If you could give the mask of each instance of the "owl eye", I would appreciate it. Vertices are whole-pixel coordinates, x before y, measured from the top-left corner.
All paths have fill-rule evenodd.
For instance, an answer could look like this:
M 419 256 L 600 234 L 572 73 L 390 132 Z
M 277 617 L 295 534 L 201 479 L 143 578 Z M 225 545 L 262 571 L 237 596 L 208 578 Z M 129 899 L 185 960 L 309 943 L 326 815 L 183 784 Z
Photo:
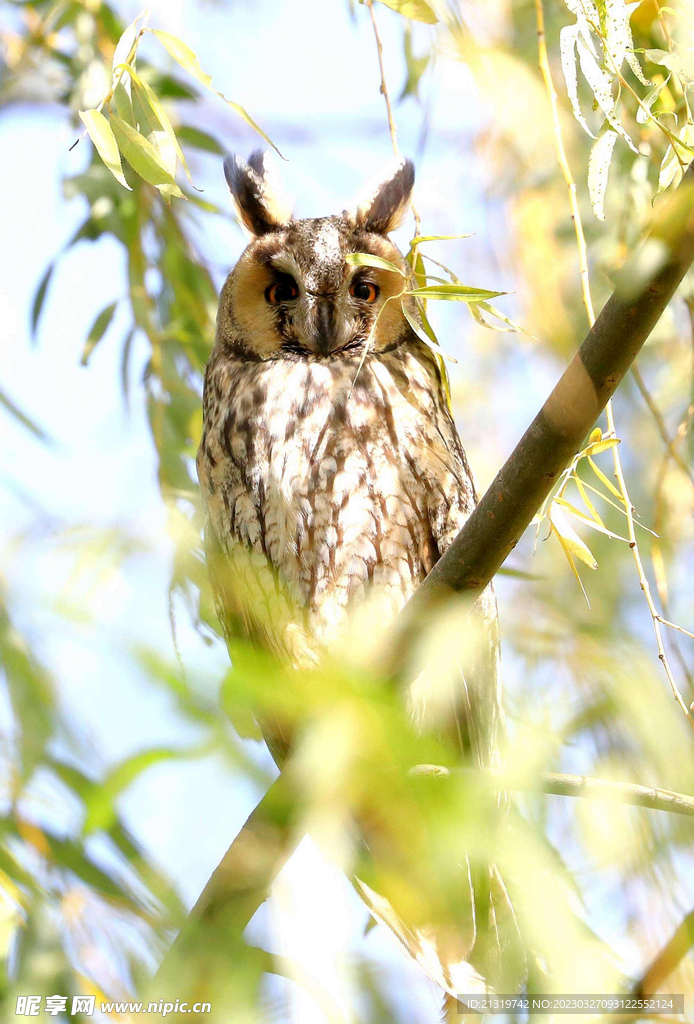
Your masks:
M 371 282 L 363 279 L 353 282 L 350 288 L 350 294 L 354 297 L 368 303 L 374 303 L 379 294 L 379 290 L 378 286 Z
M 277 305 L 296 299 L 298 295 L 298 287 L 291 277 L 285 277 L 272 284 L 266 289 L 265 294 L 266 301 L 270 304 Z

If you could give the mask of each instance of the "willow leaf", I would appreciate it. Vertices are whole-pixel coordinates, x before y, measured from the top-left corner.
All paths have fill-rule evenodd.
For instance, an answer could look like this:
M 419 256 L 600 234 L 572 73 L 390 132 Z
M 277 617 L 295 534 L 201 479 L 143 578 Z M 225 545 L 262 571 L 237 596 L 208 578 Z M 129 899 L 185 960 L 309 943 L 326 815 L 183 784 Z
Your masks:
M 124 157 L 137 173 L 146 181 L 156 187 L 168 186 L 167 192 L 180 198 L 186 198 L 178 187 L 172 174 L 166 166 L 160 153 L 150 141 L 128 123 L 112 114 L 111 121 L 114 133 Z
M 351 265 L 362 266 L 368 266 L 385 270 L 396 273 L 403 277 L 407 276 L 404 272 L 392 262 L 373 254 L 360 252 L 348 254 L 344 260 Z
M 112 128 L 105 116 L 99 111 L 93 109 L 79 112 L 80 117 L 94 146 L 105 164 L 119 183 L 123 185 L 126 189 L 131 190 L 124 176 L 118 144 Z
M 200 65 L 199 59 L 193 50 L 177 37 L 167 32 L 160 30 L 151 30 L 178 64 L 199 82 L 223 100 L 281 156 L 282 156 L 278 148 L 241 105 L 229 99 L 222 93 L 215 89 L 212 84 L 212 76 L 203 71 Z

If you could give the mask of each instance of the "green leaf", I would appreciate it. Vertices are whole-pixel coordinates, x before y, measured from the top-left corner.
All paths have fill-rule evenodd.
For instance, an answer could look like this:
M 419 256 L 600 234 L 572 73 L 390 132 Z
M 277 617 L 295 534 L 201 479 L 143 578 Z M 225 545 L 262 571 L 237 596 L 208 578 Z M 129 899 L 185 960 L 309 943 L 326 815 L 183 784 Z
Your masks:
M 12 624 L 0 593 L 0 660 L 14 719 L 14 729 L 17 734 L 16 742 L 21 754 L 17 768 L 23 780 L 28 779 L 43 757 L 46 746 L 52 734 L 55 703 L 52 680 L 41 664 L 35 659 L 25 639 Z
M 407 275 L 393 263 L 381 257 L 368 253 L 357 252 L 349 254 L 345 257 L 345 261 L 351 265 L 362 266 L 368 266 L 385 270 L 396 273 L 403 277 Z
M 500 575 L 523 580 L 530 582 L 540 581 L 544 579 L 544 576 L 527 572 L 523 570 L 517 569 L 510 567 L 503 566 L 497 570 L 497 575 Z
M 608 180 L 609 170 L 618 133 L 609 128 L 599 136 L 591 148 L 588 167 L 588 189 L 592 207 L 596 217 L 600 220 L 605 220 L 604 206 L 605 194 Z
M 464 234 L 441 235 L 415 236 L 410 240 L 410 249 L 412 249 L 419 244 L 434 241 L 445 240 L 464 239 L 473 236 L 474 233 L 462 233 Z
M 424 0 L 377 0 L 386 6 L 400 14 L 406 18 L 428 24 L 437 24 L 438 18 L 431 6 Z
M 667 68 L 688 84 L 694 83 L 694 56 L 686 56 L 679 52 L 671 52 L 660 49 L 647 49 L 645 53 L 646 58 L 653 63 L 660 65 Z
M 418 98 L 420 83 L 422 78 L 430 64 L 432 59 L 432 53 L 425 53 L 421 56 L 415 55 L 412 43 L 412 26 L 407 23 L 404 34 L 404 54 L 407 71 L 407 77 L 399 97 L 400 102 L 409 95 Z
M 135 117 L 131 97 L 122 81 L 119 81 L 114 90 L 113 100 L 117 115 L 130 124 L 134 126 L 135 122 Z
M 152 134 L 163 130 L 163 127 L 147 100 L 142 90 L 138 90 L 133 76 L 132 101 L 133 119 L 124 119 L 130 124 L 151 140 Z
M 445 351 L 439 344 L 426 334 L 423 327 L 419 325 L 407 308 L 404 300 L 402 303 L 402 311 L 410 326 L 418 338 L 444 358 L 454 363 L 457 363 L 457 359 Z
M 114 51 L 112 59 L 112 67 L 114 74 L 119 65 L 127 63 L 134 55 L 134 51 L 139 38 L 140 28 L 138 24 L 144 16 L 141 12 L 132 23 L 127 26 L 120 37 Z
M 203 85 L 222 99 L 281 156 L 279 149 L 253 119 L 242 106 L 229 99 L 212 86 L 212 77 L 203 71 L 196 53 L 177 37 L 167 32 L 160 30 L 151 30 L 153 35 L 157 37 L 177 63 Z
M 427 299 L 438 300 L 447 300 L 468 302 L 478 302 L 494 298 L 508 293 L 476 288 L 458 284 L 438 284 L 414 289 L 406 294 Z
M 112 129 L 104 115 L 96 110 L 79 111 L 80 117 L 84 124 L 91 140 L 103 161 L 119 183 L 123 185 L 126 189 L 131 190 L 124 176 L 117 142 Z
M 36 437 L 43 442 L 49 443 L 50 439 L 47 433 L 40 427 L 21 410 L 4 391 L 0 390 L 0 405 L 15 419 L 20 423 Z
M 477 322 L 489 329 L 499 331 L 507 331 L 521 333 L 539 343 L 538 339 L 491 304 L 485 301 L 477 303 L 470 303 L 470 311 Z M 480 311 L 484 312 L 505 324 L 506 328 L 500 327 L 485 320 Z
M 210 134 L 198 128 L 188 125 L 180 125 L 177 131 L 178 139 L 185 144 L 203 151 L 209 152 L 218 155 L 224 155 L 226 151 L 222 145 Z
M 660 166 L 658 188 L 656 192 L 657 197 L 673 183 L 678 184 L 682 176 L 682 168 L 691 164 L 694 153 L 694 124 L 686 124 L 680 131 L 666 151 Z
M 681 173 L 681 166 L 677 154 L 672 145 L 669 145 L 664 154 L 659 170 L 658 187 L 654 196 L 657 197 L 669 187 Z
M 578 41 L 579 26 L 575 24 L 564 26 L 559 32 L 561 64 L 566 86 L 574 117 L 588 135 L 594 137 L 582 113 L 578 93 L 577 59 L 576 52 Z
M 38 324 L 46 297 L 49 284 L 55 269 L 55 264 L 51 263 L 47 268 L 39 284 L 32 304 L 31 315 L 31 338 L 35 340 Z
M 123 155 L 131 166 L 145 181 L 161 190 L 161 186 L 168 186 L 167 194 L 175 195 L 179 198 L 186 198 L 178 187 L 173 176 L 165 165 L 161 155 L 151 142 L 130 125 L 117 116 L 112 115 L 111 122 L 116 139 Z
M 52 860 L 62 869 L 66 869 L 73 873 L 89 888 L 117 901 L 125 901 L 129 906 L 132 902 L 132 895 L 125 886 L 120 884 L 118 880 L 112 877 L 92 860 L 78 843 L 69 839 L 63 839 L 43 828 L 42 833 L 50 850 Z
M 667 77 L 653 88 L 642 101 L 636 113 L 636 123 L 643 124 L 647 122 L 653 106 L 660 94 L 667 85 L 671 77 L 669 73 Z
M 118 302 L 114 301 L 103 309 L 96 318 L 90 330 L 81 356 L 80 363 L 82 366 L 86 366 L 93 351 L 97 344 L 101 341 L 107 330 L 113 318 Z
M 112 769 L 101 785 L 95 787 L 86 802 L 87 811 L 83 829 L 84 833 L 88 834 L 98 829 L 109 830 L 116 820 L 115 800 L 140 774 L 153 765 L 176 758 L 186 756 L 186 752 L 167 748 L 156 748 L 146 750 L 125 759 Z
M 133 340 L 136 332 L 136 328 L 131 328 L 128 332 L 123 342 L 120 367 L 120 372 L 121 386 L 125 408 L 128 410 L 129 406 L 130 377 L 129 370 L 129 366 Z
M 153 130 L 163 130 L 168 138 L 177 158 L 180 162 L 189 181 L 192 185 L 192 179 L 184 156 L 172 125 L 162 105 L 154 92 L 148 84 L 138 76 L 134 70 L 130 69 L 130 74 L 135 88 L 135 92 L 145 107 L 147 107 L 158 123 L 158 127 Z

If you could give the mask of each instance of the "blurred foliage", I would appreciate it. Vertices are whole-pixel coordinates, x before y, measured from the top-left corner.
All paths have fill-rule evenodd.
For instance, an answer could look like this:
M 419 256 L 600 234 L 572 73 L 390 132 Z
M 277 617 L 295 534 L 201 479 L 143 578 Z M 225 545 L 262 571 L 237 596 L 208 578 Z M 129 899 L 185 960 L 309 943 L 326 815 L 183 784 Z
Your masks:
M 0 643 L 7 708 L 3 716 L 3 833 L 0 849 L 2 992 L 11 1016 L 17 994 L 91 993 L 113 999 L 141 990 L 186 913 L 175 890 L 121 821 L 117 799 L 143 771 L 168 759 L 220 751 L 245 777 L 266 787 L 268 779 L 238 739 L 255 733 L 248 707 L 271 708 L 302 736 L 287 781 L 247 859 L 259 877 L 307 827 L 332 860 L 390 898 L 410 920 L 451 924 L 460 913 L 460 850 L 481 862 L 492 853 L 501 869 L 518 917 L 529 990 L 618 991 L 640 973 L 693 903 L 691 822 L 685 816 L 528 793 L 518 797 L 490 852 L 490 823 L 499 816 L 495 794 L 465 775 L 410 778 L 408 768 L 420 763 L 456 768 L 456 750 L 443 739 L 416 734 L 399 699 L 347 655 L 307 674 L 291 672 L 248 644 L 234 644 L 232 666 L 215 694 L 196 677 L 196 666 L 170 663 L 149 649 L 137 653 L 148 682 L 169 692 L 201 740 L 186 750 L 152 747 L 106 769 L 66 716 L 37 644 L 12 627 L 12 593 L 2 593 Z M 616 404 L 616 434 L 594 432 L 539 517 L 537 554 L 527 537 L 500 587 L 504 653 L 511 686 L 507 768 L 521 780 L 550 769 L 694 792 L 692 733 L 661 672 L 651 619 L 630 554 L 625 522 L 627 502 L 610 469 L 611 450 L 620 442 L 645 571 L 663 619 L 693 622 L 694 279 L 691 273 L 639 359 L 640 380 L 626 379 Z M 169 596 L 211 644 L 219 631 L 203 564 L 193 460 L 201 429 L 200 383 L 213 338 L 218 285 L 197 247 L 204 225 L 222 215 L 184 176 L 191 153 L 223 153 L 221 142 L 193 122 L 211 81 L 185 43 L 139 19 L 130 26 L 103 0 L 5 0 L 0 96 L 3 105 L 50 103 L 93 141 L 83 172 L 64 181 L 65 199 L 82 202 L 87 216 L 64 250 L 41 272 L 28 319 L 36 332 L 56 264 L 71 247 L 110 237 L 125 255 L 124 294 L 104 306 L 85 338 L 81 361 L 87 367 L 97 345 L 120 345 L 123 399 L 144 397 L 173 547 Z M 377 17 L 402 19 L 405 77 L 393 90 L 409 103 L 447 60 L 466 64 L 483 110 L 474 150 L 490 194 L 506 215 L 498 259 L 517 287 L 515 320 L 488 303 L 501 292 L 467 293 L 454 271 L 438 263 L 446 278 L 431 278 L 423 261 L 449 236 L 419 237 L 410 252 L 419 298 L 464 298 L 488 353 L 475 383 L 452 380 L 452 407 L 464 419 L 472 387 L 484 394 L 486 420 L 500 415 L 494 387 L 511 331 L 529 368 L 561 367 L 588 327 L 567 190 L 557 159 L 551 104 L 538 67 L 537 0 L 382 0 Z M 587 243 L 589 277 L 598 308 L 611 289 L 611 278 L 643 235 L 658 193 L 675 186 L 692 154 L 694 14 L 690 0 L 626 5 L 619 0 L 545 0 L 546 38 L 562 130 Z M 289 962 L 248 945 L 234 929 L 246 911 L 237 892 L 217 921 L 204 916 L 170 983 L 213 1000 L 214 1020 L 250 1022 L 282 1009 L 270 1003 L 262 979 L 272 970 L 307 986 L 333 1020 L 404 1020 L 387 986 L 369 960 L 350 962 L 358 1017 Z M 69 625 L 114 568 L 136 554 L 127 537 L 94 533 L 60 540 L 74 562 L 72 587 L 57 610 Z M 687 705 L 694 699 L 691 637 L 668 628 L 663 652 Z M 431 642 L 441 674 L 450 669 L 465 638 L 454 608 Z M 694 966 L 689 958 L 667 982 L 664 990 L 694 994 Z M 135 338 L 149 345 L 145 375 L 134 383 L 130 366 Z M 40 437 L 44 434 L 3 390 L 2 409 Z M 574 578 L 578 564 L 592 568 L 583 599 Z M 366 827 L 371 849 L 355 842 L 353 819 Z M 118 340 L 112 326 L 124 309 L 128 323 Z

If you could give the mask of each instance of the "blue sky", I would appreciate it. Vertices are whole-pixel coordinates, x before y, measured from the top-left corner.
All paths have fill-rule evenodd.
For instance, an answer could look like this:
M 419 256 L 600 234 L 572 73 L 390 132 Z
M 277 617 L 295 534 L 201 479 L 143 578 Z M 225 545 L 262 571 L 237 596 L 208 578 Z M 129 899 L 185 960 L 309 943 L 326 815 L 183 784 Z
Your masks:
M 85 216 L 80 203 L 63 200 L 60 179 L 84 165 L 85 143 L 68 153 L 76 131 L 56 107 L 0 110 L 0 184 L 5 238 L 0 279 L 0 321 L 3 325 L 3 387 L 55 440 L 46 448 L 4 417 L 0 472 L 5 499 L 0 532 L 0 567 L 8 576 L 16 618 L 58 678 L 61 700 L 104 764 L 149 746 L 189 744 L 196 736 L 176 713 L 169 698 L 147 683 L 128 650 L 138 640 L 173 656 L 166 600 L 171 543 L 156 483 L 155 462 L 138 381 L 146 355 L 144 344 L 135 350 L 132 413 L 126 415 L 119 389 L 118 319 L 85 369 L 78 364 L 83 342 L 97 312 L 124 293 L 122 256 L 115 243 L 82 244 L 63 258 L 52 281 L 36 349 L 28 341 L 28 310 L 41 273 Z M 201 5 L 188 0 L 150 2 L 151 25 L 176 32 L 194 48 L 219 89 L 248 108 L 289 159 L 279 168 L 300 216 L 320 215 L 341 209 L 392 155 L 367 10 L 358 6 L 354 22 L 345 3 L 307 0 L 300 5 L 264 0 L 249 4 Z M 511 291 L 515 283 L 503 258 L 504 212 L 484 199 L 479 166 L 472 153 L 471 130 L 484 113 L 466 69 L 453 61 L 439 60 L 435 82 L 424 85 L 430 112 L 426 144 L 422 150 L 422 110 L 410 100 L 396 109 L 402 151 L 417 157 L 417 201 L 427 233 L 476 232 L 477 236 L 444 250 L 464 282 Z M 216 758 L 155 766 L 140 778 L 121 802 L 129 824 L 192 903 L 257 798 L 256 788 Z M 483 485 L 487 483 L 544 397 L 557 369 L 534 358 L 532 377 L 518 336 L 489 334 L 504 372 L 512 368 L 514 386 L 507 388 L 503 416 L 492 420 L 483 390 L 474 391 L 480 356 L 464 308 L 435 311 L 442 339 L 459 361 L 451 373 L 467 394 L 464 441 Z M 283 874 L 270 910 L 280 945 L 314 964 L 323 960 L 322 975 L 336 970 L 333 946 L 358 947 L 366 916 L 343 877 L 306 842 Z M 140 542 L 143 550 L 91 596 L 69 585 L 71 556 L 62 549 L 71 532 L 113 527 Z M 410 1005 L 413 1023 L 430 1019 L 438 996 L 405 965 L 387 937 L 375 931 L 365 945 L 393 975 L 393 989 Z M 183 660 L 212 690 L 226 666 L 226 651 L 202 645 L 178 615 Z M 237 258 L 245 242 L 232 221 L 210 221 L 199 246 L 221 276 Z M 220 101 L 209 100 L 202 118 L 231 149 L 248 152 L 258 140 Z M 397 15 L 378 9 L 391 89 L 397 95 L 403 79 L 401 28 Z M 219 159 L 206 156 L 197 161 L 194 178 L 213 202 L 228 203 Z M 56 612 L 56 600 L 89 603 L 94 619 L 68 625 Z M 311 999 L 295 993 L 292 1019 L 319 1024 L 325 1020 Z M 126 21 L 140 12 L 137 4 L 118 4 Z M 504 300 L 506 313 L 519 315 L 514 295 Z

